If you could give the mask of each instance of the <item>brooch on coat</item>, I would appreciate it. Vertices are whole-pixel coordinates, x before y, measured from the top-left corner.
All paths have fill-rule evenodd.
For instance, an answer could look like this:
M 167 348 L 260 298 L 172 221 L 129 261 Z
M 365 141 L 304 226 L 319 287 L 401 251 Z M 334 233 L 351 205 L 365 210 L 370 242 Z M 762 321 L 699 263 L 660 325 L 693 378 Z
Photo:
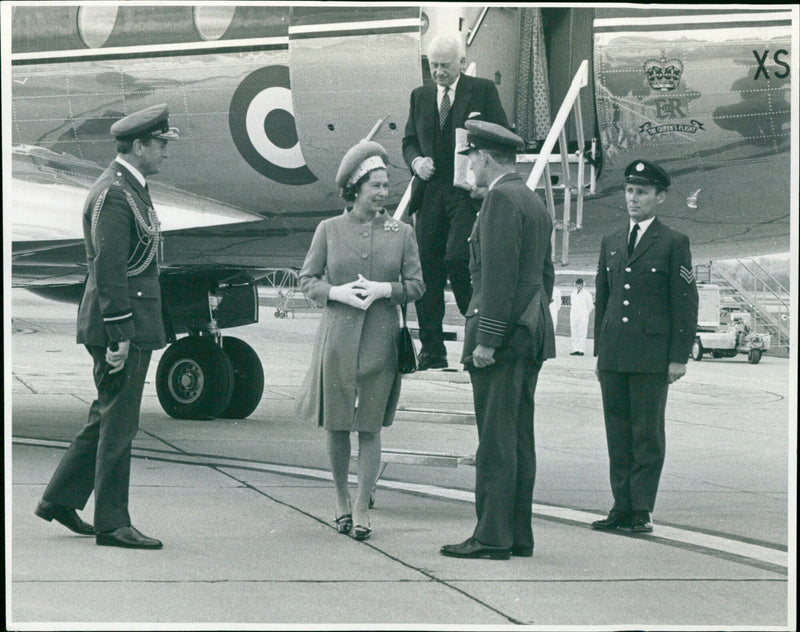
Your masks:
M 385 222 L 384 227 L 385 232 L 390 230 L 394 232 L 398 232 L 400 228 L 400 226 L 398 222 L 393 220 L 388 220 L 390 221 Z

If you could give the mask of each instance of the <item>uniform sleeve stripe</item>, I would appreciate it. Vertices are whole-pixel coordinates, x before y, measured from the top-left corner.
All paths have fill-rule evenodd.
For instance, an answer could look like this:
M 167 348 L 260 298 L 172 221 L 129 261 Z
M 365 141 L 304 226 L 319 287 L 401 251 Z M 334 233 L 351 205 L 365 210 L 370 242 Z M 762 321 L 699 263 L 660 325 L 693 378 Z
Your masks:
M 508 327 L 506 322 L 480 317 L 479 319 L 478 330 L 485 333 L 500 336 L 504 336 Z
M 116 314 L 107 315 L 103 317 L 103 322 L 107 324 L 121 322 L 129 320 L 133 318 L 133 314 L 132 311 L 127 311 L 127 312 Z
M 484 316 L 480 316 L 481 323 L 482 322 L 493 323 L 505 326 L 508 324 L 504 321 L 502 321 Z

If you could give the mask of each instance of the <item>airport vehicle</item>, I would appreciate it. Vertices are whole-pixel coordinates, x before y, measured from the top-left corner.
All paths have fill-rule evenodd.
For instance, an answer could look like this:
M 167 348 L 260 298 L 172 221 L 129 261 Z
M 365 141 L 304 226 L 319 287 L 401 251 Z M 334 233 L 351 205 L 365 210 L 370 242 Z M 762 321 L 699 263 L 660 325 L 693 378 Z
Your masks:
M 52 298 L 78 301 L 86 272 L 79 216 L 87 188 L 114 156 L 107 130 L 113 121 L 134 110 L 164 101 L 171 105 L 170 121 L 181 130 L 182 140 L 170 145 L 170 154 L 152 188 L 164 232 L 162 276 L 173 345 L 162 355 L 156 380 L 160 402 L 174 417 L 247 417 L 259 402 L 264 379 L 260 362 L 248 344 L 221 331 L 259 321 L 257 283 L 300 267 L 316 224 L 344 206 L 332 182 L 343 151 L 368 135 L 388 148 L 392 207 L 400 201 L 410 177 L 400 152 L 410 90 L 430 78 L 424 49 L 435 33 L 460 28 L 467 36 L 467 55 L 480 76 L 493 77 L 507 113 L 522 134 L 528 112 L 536 112 L 535 130 L 524 133 L 534 154 L 583 60 L 594 66 L 578 99 L 582 110 L 572 118 L 596 140 L 593 153 L 570 128 L 563 129 L 562 171 L 548 178 L 563 194 L 586 186 L 568 174 L 568 163 L 593 166 L 596 179 L 576 221 L 561 221 L 560 230 L 570 236 L 569 263 L 594 267 L 602 233 L 625 218 L 621 173 L 631 159 L 656 156 L 673 175 L 673 185 L 662 214 L 670 225 L 691 235 L 695 259 L 789 250 L 790 51 L 797 13 L 780 8 L 676 9 L 450 5 L 333 5 L 33 3 L 2 3 L 3 31 L 10 34 L 10 146 L 4 147 L 4 165 L 11 163 L 9 188 L 4 188 L 5 217 L 11 217 L 13 284 Z M 546 80 L 550 89 L 519 97 L 522 86 Z
M 698 330 L 691 351 L 691 357 L 696 361 L 700 361 L 704 356 L 709 355 L 714 358 L 731 358 L 741 354 L 747 355 L 748 363 L 755 364 L 760 362 L 762 355 L 770 349 L 771 337 L 768 333 L 754 331 L 752 314 L 741 311 L 721 308 L 720 287 L 713 284 L 698 284 L 699 303 L 698 320 Z

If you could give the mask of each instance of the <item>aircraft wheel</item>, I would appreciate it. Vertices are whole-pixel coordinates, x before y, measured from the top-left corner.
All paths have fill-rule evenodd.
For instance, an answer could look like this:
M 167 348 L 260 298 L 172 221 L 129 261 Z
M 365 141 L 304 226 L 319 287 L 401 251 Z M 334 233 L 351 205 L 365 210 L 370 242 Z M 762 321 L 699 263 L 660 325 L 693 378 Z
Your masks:
M 234 379 L 232 396 L 229 404 L 219 416 L 223 418 L 243 419 L 249 416 L 258 405 L 263 394 L 264 382 L 264 376 L 262 364 L 257 354 L 246 342 L 234 337 L 223 337 L 222 347 L 233 367 Z
M 156 387 L 159 400 L 166 413 L 177 419 L 211 419 L 219 416 L 229 405 L 234 389 L 234 371 L 230 360 L 223 350 L 209 338 L 194 336 L 189 336 L 174 342 L 163 354 L 158 366 L 156 376 Z
M 748 362 L 752 364 L 756 364 L 760 362 L 762 355 L 762 351 L 759 349 L 750 349 L 748 356 Z
M 691 357 L 696 361 L 700 361 L 703 356 L 703 348 L 699 338 L 695 338 L 691 350 Z

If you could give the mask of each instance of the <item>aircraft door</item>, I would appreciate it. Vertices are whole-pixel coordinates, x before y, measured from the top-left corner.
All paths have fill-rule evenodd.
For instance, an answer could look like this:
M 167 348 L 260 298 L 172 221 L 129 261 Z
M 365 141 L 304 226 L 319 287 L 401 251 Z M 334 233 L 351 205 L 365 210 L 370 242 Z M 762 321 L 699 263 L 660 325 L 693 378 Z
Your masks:
M 367 136 L 377 121 L 387 117 L 373 139 L 385 147 L 389 155 L 389 173 L 392 196 L 398 200 L 411 176 L 402 158 L 401 145 L 411 90 L 422 83 L 419 43 L 419 7 L 309 7 L 293 7 L 289 32 L 289 49 L 293 102 L 299 142 L 309 169 L 331 189 L 330 209 L 344 204 L 333 185 L 337 168 L 346 149 Z

